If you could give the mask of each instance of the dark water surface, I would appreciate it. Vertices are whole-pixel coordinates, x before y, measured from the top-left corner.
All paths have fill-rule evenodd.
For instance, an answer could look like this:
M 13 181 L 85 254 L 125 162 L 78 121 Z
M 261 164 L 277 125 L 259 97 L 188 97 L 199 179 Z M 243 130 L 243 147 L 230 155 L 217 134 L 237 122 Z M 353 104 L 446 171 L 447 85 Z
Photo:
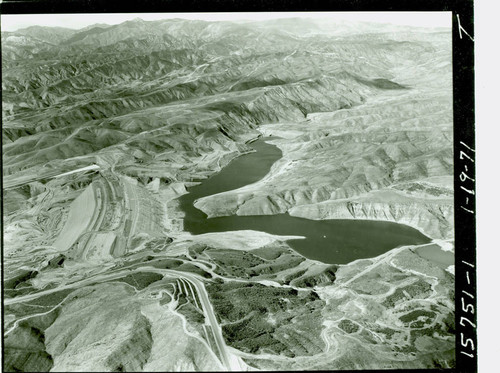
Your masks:
M 454 264 L 455 260 L 454 261 L 455 257 L 453 252 L 447 251 L 442 250 L 439 245 L 430 245 L 417 248 L 415 251 L 418 255 L 439 265 L 440 267 L 445 269 L 450 266 Z
M 365 220 L 313 220 L 295 217 L 285 214 L 249 216 L 232 216 L 207 219 L 207 215 L 193 206 L 195 200 L 202 197 L 238 188 L 262 179 L 269 171 L 273 163 L 282 157 L 280 149 L 273 145 L 263 142 L 271 138 L 259 139 L 250 145 L 257 151 L 237 158 L 215 175 L 200 184 L 189 189 L 189 193 L 179 198 L 181 208 L 185 212 L 184 229 L 194 234 L 240 230 L 253 230 L 266 232 L 271 234 L 305 236 L 305 239 L 287 241 L 289 245 L 295 250 L 306 257 L 327 263 L 344 264 L 358 259 L 375 257 L 397 246 L 429 243 L 430 239 L 415 229 L 405 225 L 388 222 Z

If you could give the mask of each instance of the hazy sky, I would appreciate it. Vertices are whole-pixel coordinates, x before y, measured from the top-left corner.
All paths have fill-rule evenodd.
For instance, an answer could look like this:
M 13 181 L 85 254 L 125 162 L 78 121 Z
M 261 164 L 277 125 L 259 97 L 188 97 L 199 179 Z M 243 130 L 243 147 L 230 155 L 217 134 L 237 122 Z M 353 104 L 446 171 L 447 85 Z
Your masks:
M 146 21 L 173 18 L 179 18 L 218 21 L 223 20 L 265 20 L 279 18 L 301 17 L 331 19 L 332 21 L 345 20 L 375 22 L 427 27 L 446 27 L 451 28 L 451 12 L 285 12 L 261 12 L 249 13 L 240 12 L 236 13 L 120 13 L 72 14 L 1 15 L 1 31 L 11 31 L 35 25 L 48 26 L 56 26 L 77 29 L 97 23 L 116 24 L 139 17 Z

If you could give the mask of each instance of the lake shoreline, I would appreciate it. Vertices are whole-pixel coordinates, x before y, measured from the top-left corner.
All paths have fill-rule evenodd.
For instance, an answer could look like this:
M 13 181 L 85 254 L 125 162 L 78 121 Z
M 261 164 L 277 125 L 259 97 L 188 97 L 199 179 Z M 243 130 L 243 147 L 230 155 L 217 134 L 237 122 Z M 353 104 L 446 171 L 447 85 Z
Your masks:
M 250 183 L 259 181 L 266 176 L 274 163 L 281 159 L 282 153 L 279 147 L 265 142 L 276 137 L 259 137 L 252 142 L 255 152 L 247 153 L 234 159 L 220 171 L 199 184 L 188 189 L 188 193 L 179 198 L 179 207 L 184 213 L 184 231 L 195 235 L 220 232 L 248 230 L 260 231 L 279 236 L 303 236 L 307 239 L 297 240 L 287 240 L 288 245 L 306 258 L 330 264 L 346 264 L 358 259 L 375 257 L 398 246 L 430 243 L 431 239 L 421 232 L 407 225 L 386 221 L 366 219 L 330 219 L 316 220 L 293 216 L 288 213 L 274 214 L 263 210 L 261 214 L 249 215 L 235 215 L 208 217 L 204 212 L 194 206 L 195 202 L 206 196 L 222 193 L 245 187 Z

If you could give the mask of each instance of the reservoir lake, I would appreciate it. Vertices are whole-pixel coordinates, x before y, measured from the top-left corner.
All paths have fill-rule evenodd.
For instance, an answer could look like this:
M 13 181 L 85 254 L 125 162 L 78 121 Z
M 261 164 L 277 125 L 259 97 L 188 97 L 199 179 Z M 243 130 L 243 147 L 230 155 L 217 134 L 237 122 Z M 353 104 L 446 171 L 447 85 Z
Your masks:
M 265 176 L 276 161 L 282 157 L 282 152 L 278 147 L 264 142 L 273 138 L 267 137 L 258 140 L 249 145 L 257 151 L 239 156 L 233 160 L 217 174 L 188 189 L 188 193 L 179 198 L 180 208 L 185 212 L 184 229 L 193 234 L 242 230 L 255 230 L 277 235 L 305 236 L 305 239 L 287 240 L 288 244 L 296 251 L 308 258 L 331 264 L 345 264 L 358 259 L 371 258 L 382 254 L 398 246 L 429 243 L 430 239 L 414 228 L 401 224 L 380 221 L 347 219 L 313 220 L 291 216 L 287 214 L 244 216 L 226 216 L 207 219 L 207 215 L 193 206 L 194 201 L 199 198 L 234 189 L 256 182 Z

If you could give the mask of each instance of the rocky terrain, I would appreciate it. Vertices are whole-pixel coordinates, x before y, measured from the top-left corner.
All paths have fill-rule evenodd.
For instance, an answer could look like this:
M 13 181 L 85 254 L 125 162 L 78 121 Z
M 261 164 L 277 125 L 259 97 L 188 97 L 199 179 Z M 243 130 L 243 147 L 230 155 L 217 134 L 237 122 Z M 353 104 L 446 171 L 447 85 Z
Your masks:
M 4 371 L 143 371 L 449 368 L 455 365 L 453 265 L 439 253 L 453 251 L 453 191 L 451 30 L 346 23 L 332 24 L 299 19 L 263 22 L 210 22 L 175 19 L 150 22 L 136 19 L 117 25 L 93 25 L 80 30 L 40 27 L 2 33 L 2 83 L 4 311 Z M 233 159 L 252 150 L 247 142 L 270 134 L 283 155 L 264 178 L 252 184 L 199 199 L 194 205 L 209 216 L 288 214 L 309 219 L 361 219 L 397 222 L 416 228 L 434 241 L 427 245 L 397 247 L 379 256 L 343 264 L 327 264 L 302 257 L 286 243 L 293 238 L 254 231 L 221 232 L 193 235 L 183 229 L 183 216 L 176 199 L 187 192 L 189 187 L 217 173 Z

